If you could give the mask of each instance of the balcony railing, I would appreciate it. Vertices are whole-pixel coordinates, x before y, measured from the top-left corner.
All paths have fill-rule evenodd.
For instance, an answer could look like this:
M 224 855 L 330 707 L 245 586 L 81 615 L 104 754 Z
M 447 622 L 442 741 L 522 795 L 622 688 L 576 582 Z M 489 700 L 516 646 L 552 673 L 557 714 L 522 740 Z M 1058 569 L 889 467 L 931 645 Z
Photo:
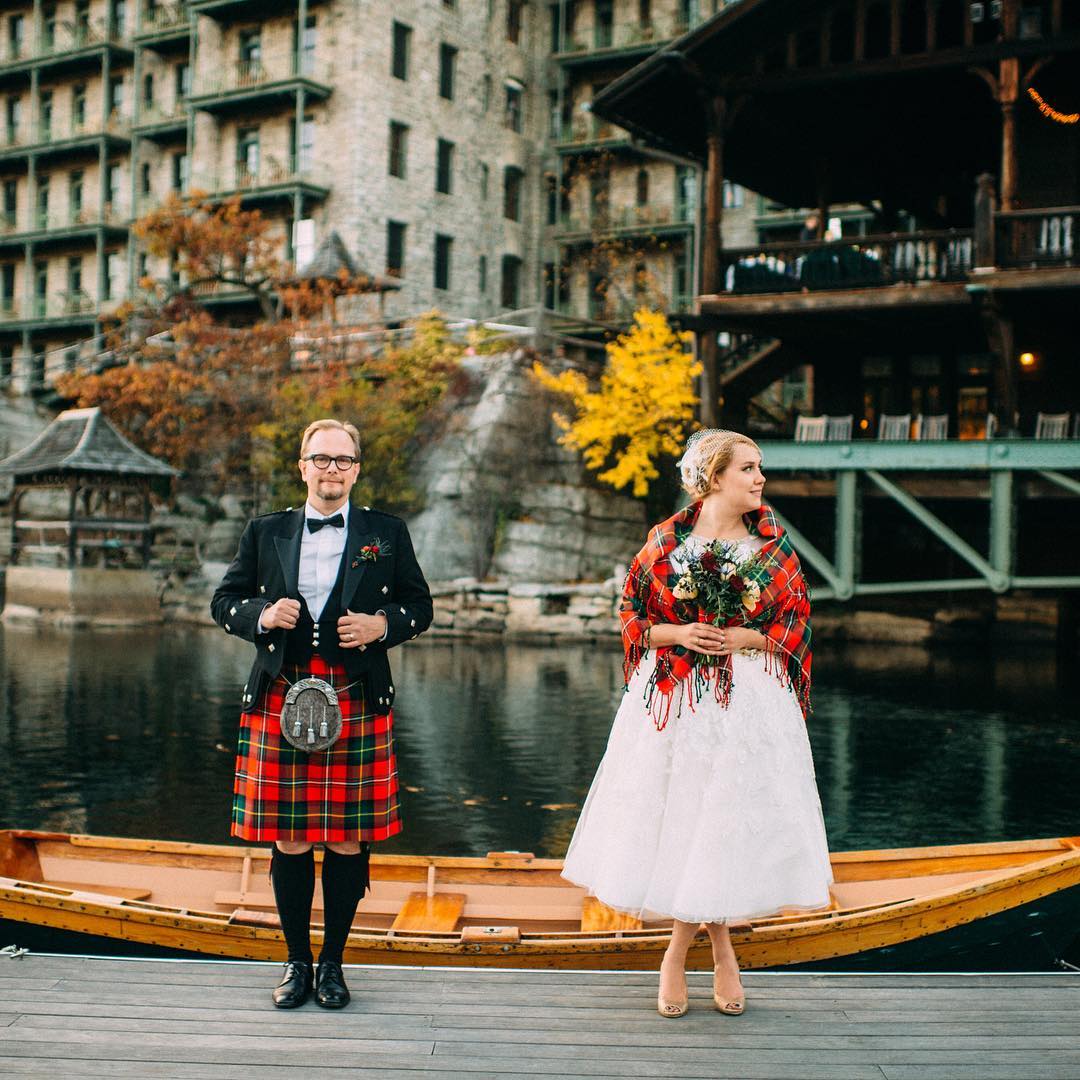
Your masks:
M 176 101 L 170 109 L 154 105 L 142 107 L 138 118 L 134 125 L 136 128 L 153 127 L 161 125 L 176 124 L 185 121 L 187 116 L 187 99 L 184 98 Z
M 157 33 L 189 26 L 189 14 L 186 4 L 178 3 L 176 4 L 161 4 L 150 7 L 145 7 L 142 13 L 139 34 Z
M 9 298 L 0 299 L 0 320 L 7 321 L 34 319 L 61 318 L 82 315 L 91 315 L 97 310 L 97 303 L 82 289 L 74 291 L 57 292 L 50 296 L 36 296 L 21 299 Z
M 1002 268 L 1046 268 L 1080 266 L 1080 206 L 1063 207 L 1004 212 L 995 213 L 995 263 Z
M 963 281 L 974 264 L 974 243 L 971 229 L 859 237 L 837 241 L 798 243 L 771 243 L 755 247 L 723 250 L 721 267 L 724 291 L 739 293 L 795 291 L 869 287 L 905 283 Z
M 683 206 L 645 206 L 618 207 L 603 211 L 597 210 L 589 218 L 575 217 L 563 217 L 555 231 L 562 234 L 607 234 L 623 231 L 647 231 L 651 227 L 660 228 L 683 225 L 688 227 L 694 223 L 695 213 L 693 207 Z
M 586 56 L 593 54 L 642 49 L 660 44 L 685 33 L 702 22 L 707 16 L 702 14 L 684 18 L 674 14 L 664 18 L 654 18 L 647 23 L 618 23 L 609 27 L 597 26 L 582 29 L 571 36 L 556 54 L 563 57 Z
M 28 150 L 38 147 L 44 147 L 77 139 L 98 137 L 106 134 L 121 136 L 126 134 L 130 127 L 130 117 L 124 112 L 114 110 L 103 125 L 100 119 L 77 121 L 73 119 L 62 125 L 58 122 L 29 124 L 22 124 L 18 128 L 5 130 L 5 140 L 0 146 L 0 152 L 7 150 Z
M 41 59 L 81 50 L 92 46 L 120 42 L 125 36 L 124 28 L 110 28 L 105 20 L 96 20 L 88 22 L 78 22 L 66 21 L 59 22 L 51 34 L 43 32 L 38 38 L 32 58 Z M 20 59 L 31 59 L 24 46 Z M 9 60 L 17 59 L 10 56 Z
M 310 77 L 310 62 L 305 62 L 298 67 L 295 62 L 279 64 L 269 68 L 260 60 L 239 61 L 231 66 L 226 66 L 225 70 L 216 77 L 200 79 L 197 88 L 193 93 L 193 97 L 202 98 L 249 90 L 299 77 Z
M 253 169 L 246 162 L 237 162 L 233 170 L 231 190 L 248 191 L 284 184 L 299 183 L 310 180 L 308 168 L 296 169 L 270 159 Z M 214 191 L 226 189 L 226 184 L 215 185 Z

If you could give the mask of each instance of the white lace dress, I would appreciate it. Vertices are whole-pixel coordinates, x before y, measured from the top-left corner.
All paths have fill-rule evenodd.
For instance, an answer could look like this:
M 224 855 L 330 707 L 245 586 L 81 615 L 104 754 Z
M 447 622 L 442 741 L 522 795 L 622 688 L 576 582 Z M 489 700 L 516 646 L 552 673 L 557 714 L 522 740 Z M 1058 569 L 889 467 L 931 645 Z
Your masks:
M 567 851 L 563 875 L 611 907 L 647 919 L 673 917 L 686 922 L 722 922 L 777 913 L 783 909 L 812 909 L 828 906 L 832 877 L 824 825 L 804 718 L 793 691 L 765 670 L 764 653 L 734 654 L 730 705 L 723 708 L 708 691 L 690 709 L 684 684 L 676 689 L 667 726 L 659 732 L 646 706 L 646 685 L 656 657 L 646 652 L 621 701 L 606 748 Z M 691 535 L 670 557 L 681 565 L 699 541 Z M 758 548 L 763 541 L 755 537 L 744 546 Z

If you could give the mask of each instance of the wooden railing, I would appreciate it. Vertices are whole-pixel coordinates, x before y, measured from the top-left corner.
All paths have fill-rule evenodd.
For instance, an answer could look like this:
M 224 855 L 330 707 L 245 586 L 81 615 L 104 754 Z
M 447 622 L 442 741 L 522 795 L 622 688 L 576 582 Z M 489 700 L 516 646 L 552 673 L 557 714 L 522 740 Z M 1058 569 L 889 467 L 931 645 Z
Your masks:
M 1002 212 L 994 214 L 996 264 L 1003 268 L 1036 268 L 1080 265 L 1080 206 L 1061 207 Z
M 903 283 L 964 280 L 973 265 L 973 234 L 971 230 L 942 231 L 857 237 L 836 241 L 796 243 L 773 243 L 745 248 L 723 250 L 721 259 L 722 289 L 728 292 L 776 292 L 869 287 Z

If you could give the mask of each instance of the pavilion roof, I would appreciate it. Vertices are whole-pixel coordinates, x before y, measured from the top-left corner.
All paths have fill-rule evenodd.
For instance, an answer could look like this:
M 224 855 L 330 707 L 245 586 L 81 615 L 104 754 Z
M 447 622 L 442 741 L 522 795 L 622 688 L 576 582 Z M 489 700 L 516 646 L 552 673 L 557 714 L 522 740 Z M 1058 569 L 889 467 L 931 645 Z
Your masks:
M 74 475 L 86 473 L 143 477 L 170 477 L 179 475 L 178 470 L 137 448 L 116 430 L 99 407 L 67 410 L 59 414 L 47 428 L 26 447 L 0 461 L 0 475 L 9 475 L 19 479 L 30 479 L 36 476 L 63 474 Z
M 330 281 L 363 279 L 369 283 L 369 290 L 378 292 L 401 288 L 400 283 L 394 279 L 383 278 L 366 272 L 350 253 L 337 231 L 333 229 L 322 238 L 310 260 L 297 270 L 297 279 L 304 281 L 326 280 Z

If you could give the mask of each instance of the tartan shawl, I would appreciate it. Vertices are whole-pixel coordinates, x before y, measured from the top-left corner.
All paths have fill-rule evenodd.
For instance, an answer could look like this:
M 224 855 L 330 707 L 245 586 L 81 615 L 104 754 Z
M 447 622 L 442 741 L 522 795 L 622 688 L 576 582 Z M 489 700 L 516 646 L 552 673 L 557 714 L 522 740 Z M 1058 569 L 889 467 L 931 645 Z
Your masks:
M 722 625 L 749 626 L 766 635 L 766 670 L 794 689 L 805 718 L 810 713 L 811 641 L 809 592 L 798 557 L 770 507 L 763 503 L 759 509 L 743 516 L 749 530 L 766 541 L 758 554 L 769 576 L 756 608 Z M 635 558 L 627 574 L 620 611 L 624 652 L 624 679 L 627 686 L 646 653 L 642 642 L 646 628 L 653 623 L 686 623 L 705 618 L 694 601 L 678 601 L 671 592 L 680 576 L 669 557 L 693 530 L 702 505 L 699 500 L 651 529 L 647 542 Z M 684 680 L 689 685 L 691 708 L 711 684 L 715 697 L 725 708 L 730 700 L 733 673 L 730 656 L 706 656 L 676 645 L 655 648 L 655 665 L 647 685 L 646 702 L 660 731 L 668 721 L 674 688 Z

